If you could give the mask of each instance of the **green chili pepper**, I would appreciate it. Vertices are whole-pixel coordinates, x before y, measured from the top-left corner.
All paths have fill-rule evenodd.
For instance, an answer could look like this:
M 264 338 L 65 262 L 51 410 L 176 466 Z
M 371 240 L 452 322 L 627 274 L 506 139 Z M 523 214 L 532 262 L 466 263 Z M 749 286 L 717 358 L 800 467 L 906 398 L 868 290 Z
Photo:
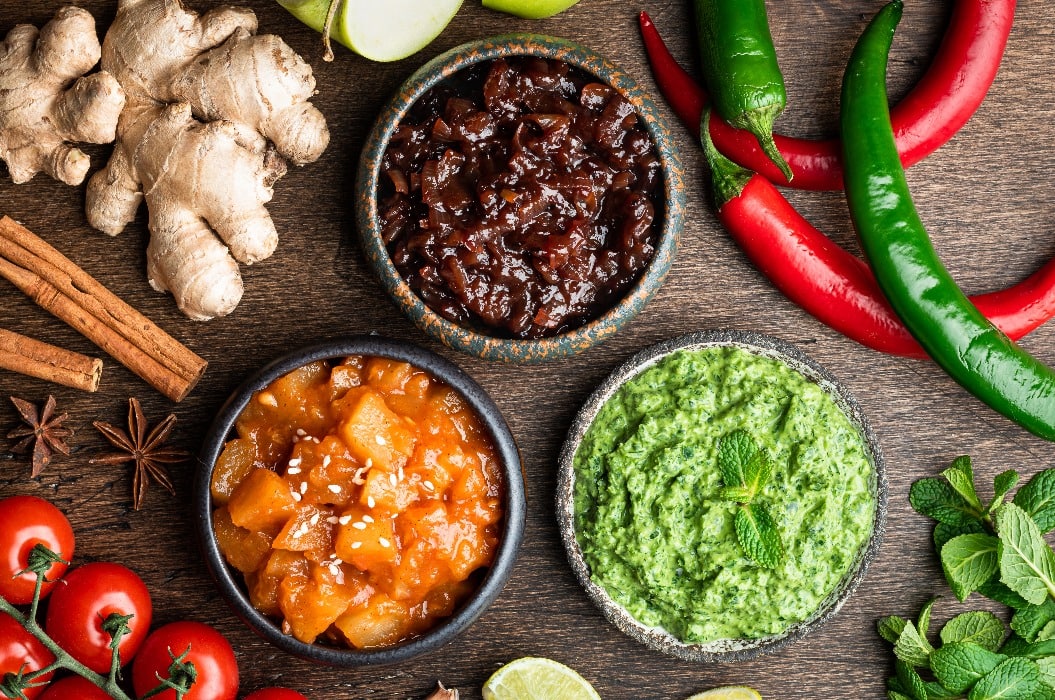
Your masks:
M 896 0 L 880 10 L 857 43 L 843 78 L 841 111 L 844 176 L 851 217 L 879 285 L 901 319 L 932 358 L 959 383 L 984 402 L 1040 437 L 1055 441 L 1055 373 L 1009 340 L 968 301 L 942 264 L 915 209 L 896 148 L 886 94 L 886 65 L 895 29 L 902 15 L 902 1 Z
M 769 27 L 764 0 L 694 0 L 703 75 L 715 109 L 732 126 L 749 131 L 756 136 L 763 151 L 780 169 L 789 181 L 793 173 L 773 140 L 773 124 L 786 106 L 786 91 Z

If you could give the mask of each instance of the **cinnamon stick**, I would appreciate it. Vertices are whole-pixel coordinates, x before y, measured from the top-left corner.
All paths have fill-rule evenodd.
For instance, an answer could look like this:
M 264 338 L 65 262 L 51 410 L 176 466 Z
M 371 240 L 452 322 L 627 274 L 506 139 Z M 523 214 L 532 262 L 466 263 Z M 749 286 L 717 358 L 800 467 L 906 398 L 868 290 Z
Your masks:
M 201 377 L 208 363 L 174 339 L 102 285 L 54 248 L 5 215 L 0 220 L 0 275 L 13 283 L 38 304 L 69 324 L 143 379 L 174 401 L 181 401 Z
M 98 388 L 103 368 L 102 360 L 51 345 L 8 330 L 0 328 L 0 368 L 9 370 L 47 381 L 94 393 Z

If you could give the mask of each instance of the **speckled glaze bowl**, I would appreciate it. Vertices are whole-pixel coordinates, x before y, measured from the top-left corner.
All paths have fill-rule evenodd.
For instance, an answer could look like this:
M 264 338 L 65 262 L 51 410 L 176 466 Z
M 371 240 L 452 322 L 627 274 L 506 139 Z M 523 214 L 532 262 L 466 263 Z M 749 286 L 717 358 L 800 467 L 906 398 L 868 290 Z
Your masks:
M 650 648 L 684 660 L 700 662 L 742 661 L 776 650 L 805 636 L 835 615 L 864 577 L 868 564 L 878 553 L 884 529 L 887 506 L 887 490 L 883 458 L 877 441 L 854 398 L 831 374 L 794 346 L 771 336 L 745 331 L 718 330 L 694 333 L 669 340 L 646 349 L 628 360 L 611 373 L 589 398 L 575 418 L 560 454 L 556 506 L 560 531 L 570 565 L 589 597 L 611 623 L 627 635 Z M 603 406 L 623 384 L 675 351 L 729 346 L 781 362 L 819 386 L 831 397 L 861 435 L 866 448 L 866 455 L 874 469 L 875 512 L 870 536 L 843 578 L 809 618 L 775 635 L 751 639 L 721 639 L 706 643 L 685 643 L 661 628 L 646 626 L 634 618 L 593 579 L 576 537 L 574 510 L 575 471 L 573 461 L 584 435 Z
M 356 185 L 356 223 L 363 252 L 382 285 L 401 311 L 426 333 L 452 348 L 486 359 L 518 363 L 530 363 L 571 356 L 605 340 L 636 316 L 661 286 L 675 255 L 683 223 L 685 198 L 682 167 L 673 145 L 670 128 L 652 100 L 630 75 L 586 47 L 564 39 L 534 34 L 511 34 L 471 42 L 449 50 L 423 65 L 408 79 L 381 112 L 368 137 L 361 158 Z M 653 141 L 662 168 L 664 205 L 655 255 L 643 274 L 615 307 L 583 326 L 560 335 L 534 340 L 500 338 L 457 325 L 434 312 L 410 289 L 393 264 L 378 229 L 378 184 L 382 159 L 393 132 L 417 100 L 437 83 L 472 65 L 503 57 L 529 55 L 561 60 L 592 75 L 618 90 L 634 107 Z
M 339 339 L 298 349 L 275 360 L 252 375 L 233 393 L 220 410 L 206 436 L 200 452 L 194 495 L 195 526 L 207 566 L 222 594 L 240 618 L 259 635 L 277 647 L 301 658 L 330 665 L 351 667 L 388 664 L 406 661 L 444 645 L 468 628 L 499 595 L 511 573 L 523 538 L 526 498 L 520 455 L 512 435 L 497 406 L 478 384 L 454 364 L 432 352 L 409 343 L 372 335 Z M 504 483 L 504 514 L 499 545 L 492 563 L 475 591 L 455 612 L 423 635 L 396 646 L 362 650 L 302 642 L 282 632 L 280 623 L 256 610 L 250 602 L 241 573 L 229 566 L 219 549 L 211 521 L 214 506 L 210 488 L 214 466 L 226 442 L 233 437 L 235 423 L 255 392 L 298 367 L 318 360 L 337 359 L 351 355 L 379 356 L 409 363 L 430 373 L 458 392 L 475 411 L 492 439 L 501 464 Z

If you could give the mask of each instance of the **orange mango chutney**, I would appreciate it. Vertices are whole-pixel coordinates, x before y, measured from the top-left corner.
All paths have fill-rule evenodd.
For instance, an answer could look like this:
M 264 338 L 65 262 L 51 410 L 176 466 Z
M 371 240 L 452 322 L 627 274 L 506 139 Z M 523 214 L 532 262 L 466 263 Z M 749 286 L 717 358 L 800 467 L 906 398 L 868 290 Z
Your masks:
M 389 647 L 422 634 L 469 596 L 496 552 L 502 515 L 502 472 L 493 443 L 474 411 L 457 392 L 429 374 L 406 363 L 377 357 L 352 356 L 335 363 L 320 361 L 298 368 L 255 393 L 236 423 L 237 438 L 226 443 L 214 469 L 210 490 L 216 505 L 212 522 L 219 546 L 229 564 L 243 573 L 252 604 L 266 615 L 281 619 L 283 631 L 306 643 L 321 641 L 358 648 Z

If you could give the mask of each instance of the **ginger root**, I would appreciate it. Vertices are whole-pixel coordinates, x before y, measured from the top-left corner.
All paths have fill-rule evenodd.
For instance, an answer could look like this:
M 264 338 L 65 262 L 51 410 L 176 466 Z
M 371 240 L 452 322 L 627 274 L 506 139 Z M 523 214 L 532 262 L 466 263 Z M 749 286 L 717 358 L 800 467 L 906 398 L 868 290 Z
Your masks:
M 272 255 L 279 238 L 265 205 L 271 199 L 273 183 L 286 172 L 286 159 L 298 165 L 316 161 L 328 144 L 329 135 L 323 115 L 308 101 L 316 89 L 310 66 L 276 35 L 256 35 L 256 16 L 247 8 L 219 7 L 200 15 L 185 9 L 179 0 L 120 0 L 116 17 L 103 42 L 101 65 L 118 79 L 127 94 L 127 103 L 118 123 L 116 148 L 107 166 L 89 180 L 86 208 L 90 225 L 113 236 L 134 219 L 139 203 L 145 199 L 149 212 L 148 280 L 155 289 L 172 292 L 180 309 L 193 320 L 205 320 L 231 313 L 244 291 L 237 262 L 251 264 Z
M 88 156 L 68 142 L 109 143 L 114 140 L 119 115 L 125 103 L 124 94 L 117 80 L 106 71 L 84 76 L 99 61 L 101 50 L 92 15 L 83 9 L 69 6 L 61 8 L 41 30 L 27 24 L 14 26 L 0 45 L 0 160 L 5 161 L 15 184 L 26 183 L 41 171 L 67 184 L 80 185 L 90 165 Z

